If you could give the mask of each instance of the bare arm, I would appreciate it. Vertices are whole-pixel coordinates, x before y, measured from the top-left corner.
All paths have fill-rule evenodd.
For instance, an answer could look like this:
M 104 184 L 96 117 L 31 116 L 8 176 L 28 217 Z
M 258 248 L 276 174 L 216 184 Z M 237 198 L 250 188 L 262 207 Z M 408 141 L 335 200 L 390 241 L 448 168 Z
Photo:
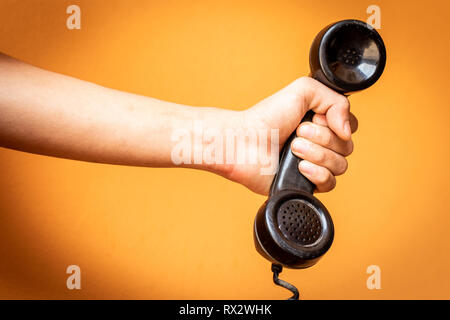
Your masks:
M 190 107 L 111 89 L 91 83 L 41 69 L 0 54 L 0 146 L 38 154 L 95 162 L 139 166 L 172 166 L 171 155 L 171 132 L 176 129 L 192 130 L 193 120 L 199 120 L 219 128 L 234 125 L 237 112 L 222 109 Z
M 298 126 L 304 114 L 310 109 L 318 113 L 311 123 L 303 123 L 291 150 L 303 159 L 300 163 L 299 170 L 317 185 L 318 191 L 329 191 L 335 187 L 335 176 L 344 173 L 347 167 L 346 156 L 352 152 L 351 132 L 356 130 L 356 118 L 350 113 L 347 99 L 310 78 L 301 78 L 251 108 L 244 111 L 234 111 L 216 108 L 194 107 L 172 103 L 107 88 L 91 83 L 41 69 L 0 54 L 0 146 L 38 154 L 92 162 L 138 166 L 169 167 L 177 165 L 172 159 L 174 144 L 172 137 L 175 130 L 193 133 L 196 122 L 201 124 L 203 128 L 211 128 L 224 137 L 227 130 L 249 129 L 262 130 L 279 129 L 279 141 L 275 142 L 281 148 L 288 137 Z M 208 170 L 240 183 L 258 193 L 267 194 L 274 175 L 261 175 L 260 163 L 254 164 L 233 162 L 228 164 L 215 162 L 195 161 L 193 151 L 190 160 L 180 166 Z M 248 151 L 261 148 L 259 139 L 246 145 Z M 205 139 L 199 142 L 205 146 L 212 143 Z M 274 141 L 263 141 L 270 145 Z

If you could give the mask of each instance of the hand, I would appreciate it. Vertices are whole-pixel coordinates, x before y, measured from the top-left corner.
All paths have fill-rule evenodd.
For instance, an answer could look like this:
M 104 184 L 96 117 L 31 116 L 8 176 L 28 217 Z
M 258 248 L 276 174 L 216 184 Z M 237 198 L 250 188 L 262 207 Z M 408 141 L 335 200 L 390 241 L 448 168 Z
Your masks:
M 260 139 L 249 139 L 244 151 L 249 153 L 264 150 L 269 159 L 274 153 L 277 157 L 281 148 L 292 132 L 296 129 L 299 136 L 292 144 L 292 151 L 303 159 L 299 165 L 299 170 L 317 186 L 317 191 L 324 192 L 333 189 L 336 183 L 335 176 L 344 173 L 347 168 L 346 156 L 352 152 L 351 133 L 356 130 L 357 120 L 350 112 L 348 99 L 309 77 L 300 78 L 278 92 L 249 109 L 241 112 L 215 108 L 198 108 L 176 104 L 107 88 L 37 68 L 4 55 L 0 54 L 0 115 L 0 146 L 33 153 L 79 160 L 113 164 L 156 167 L 167 167 L 180 166 L 211 171 L 237 182 L 260 194 L 268 194 L 275 170 L 269 175 L 262 175 L 262 163 L 252 164 L 244 162 L 196 161 L 197 152 L 191 149 L 191 142 L 199 141 L 194 136 L 197 122 L 226 136 L 227 130 L 253 129 L 264 131 L 277 131 L 278 135 L 272 139 L 270 133 L 264 143 L 269 146 L 275 142 L 276 148 L 262 148 Z M 223 146 L 199 139 L 204 145 L 206 153 L 219 157 Z M 188 146 L 182 153 L 183 162 L 174 161 L 173 156 L 178 145 Z M 311 123 L 298 124 L 309 109 L 317 114 Z M 173 142 L 174 132 L 180 132 L 187 141 Z M 278 163 L 278 157 L 270 166 L 275 167 Z M 220 146 L 211 150 L 211 145 Z
M 300 125 L 297 130 L 297 137 L 293 142 L 291 146 L 292 153 L 304 160 L 299 162 L 299 170 L 302 174 L 316 185 L 316 192 L 327 192 L 333 189 L 336 184 L 336 176 L 341 175 L 347 171 L 348 163 L 345 157 L 350 155 L 353 151 L 353 144 L 352 140 L 345 140 L 338 137 L 328 126 L 326 116 L 317 114 L 313 117 L 312 122 L 305 122 Z M 352 133 L 356 132 L 358 123 L 356 117 L 350 113 L 350 124 Z
M 292 152 L 304 160 L 299 162 L 299 171 L 317 186 L 316 192 L 326 192 L 332 190 L 336 184 L 335 176 L 343 174 L 347 169 L 348 164 L 345 157 L 351 154 L 353 150 L 353 144 L 350 134 L 356 131 L 358 124 L 354 115 L 349 112 L 350 106 L 347 98 L 333 91 L 314 79 L 307 77 L 298 79 L 280 91 L 242 113 L 244 126 L 248 128 L 263 129 L 279 129 L 279 152 L 291 133 L 296 130 L 298 136 L 291 145 Z M 244 185 L 254 192 L 267 195 L 274 176 L 270 175 L 261 175 L 261 164 L 236 164 L 228 168 L 225 177 Z M 299 125 L 300 121 L 308 110 L 316 112 L 312 122 L 305 122 Z M 248 146 L 257 149 L 261 146 Z

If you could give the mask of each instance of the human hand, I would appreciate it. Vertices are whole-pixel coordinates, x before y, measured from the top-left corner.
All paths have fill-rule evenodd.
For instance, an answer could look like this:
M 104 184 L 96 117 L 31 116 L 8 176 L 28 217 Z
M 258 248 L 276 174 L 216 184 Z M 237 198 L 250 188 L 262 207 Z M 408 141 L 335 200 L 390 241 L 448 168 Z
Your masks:
M 113 164 L 158 167 L 180 166 L 211 171 L 237 182 L 260 194 L 268 194 L 274 175 L 280 150 L 292 132 L 296 130 L 299 137 L 294 140 L 291 147 L 294 154 L 304 159 L 299 165 L 300 172 L 316 185 L 318 192 L 330 191 L 336 184 L 335 176 L 342 174 L 348 169 L 346 158 L 352 151 L 351 133 L 357 129 L 357 120 L 349 111 L 349 102 L 346 98 L 309 77 L 299 78 L 281 90 L 250 108 L 241 112 L 215 108 L 200 108 L 185 106 L 111 89 L 37 68 L 4 55 L 0 54 L 1 77 L 0 104 L 0 146 L 28 152 L 79 160 Z M 246 153 L 262 152 L 266 159 L 271 159 L 270 168 L 262 174 L 265 164 L 223 160 L 222 133 L 224 137 L 229 130 L 277 131 L 276 137 L 268 134 L 266 139 L 251 139 L 244 134 Z M 196 139 L 196 126 L 197 122 L 218 133 L 218 141 L 213 141 L 207 136 Z M 313 110 L 316 114 L 311 123 L 304 122 L 299 126 L 301 120 L 308 110 Z M 205 159 L 198 159 L 199 151 L 208 155 Z M 225 151 L 228 160 L 228 144 Z M 264 148 L 261 143 L 272 148 Z
M 299 162 L 299 171 L 307 178 L 316 185 L 316 192 L 328 192 L 336 186 L 336 176 L 343 174 L 347 169 L 348 164 L 345 157 L 351 154 L 353 150 L 353 144 L 350 134 L 356 131 L 358 124 L 356 117 L 349 112 L 350 107 L 348 99 L 344 96 L 337 93 L 312 78 L 303 77 L 296 80 L 286 87 L 249 109 L 242 112 L 244 126 L 248 129 L 266 130 L 279 129 L 279 152 L 291 133 L 296 130 L 298 137 L 294 139 L 291 147 L 292 153 L 304 160 Z M 225 177 L 244 185 L 254 192 L 267 195 L 274 175 L 261 175 L 261 164 L 245 164 L 228 165 Z M 308 110 L 312 110 L 316 113 L 311 122 L 305 122 L 299 125 L 300 121 Z M 260 149 L 259 145 L 248 145 L 249 149 Z M 269 141 L 269 145 L 275 141 Z

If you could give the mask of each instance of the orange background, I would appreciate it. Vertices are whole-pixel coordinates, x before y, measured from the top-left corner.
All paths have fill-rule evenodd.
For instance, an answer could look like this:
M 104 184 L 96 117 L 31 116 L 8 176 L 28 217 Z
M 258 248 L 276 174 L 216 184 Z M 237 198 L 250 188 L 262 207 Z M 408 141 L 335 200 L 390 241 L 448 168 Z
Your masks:
M 288 292 L 272 285 L 270 264 L 255 252 L 252 236 L 253 218 L 266 197 L 253 194 L 245 188 L 210 173 L 184 169 L 153 169 L 94 164 L 53 158 L 0 149 L 0 298 L 28 298 L 247 299 L 275 299 L 287 297 Z M 338 178 L 338 186 L 332 193 L 319 195 L 333 216 L 337 234 L 332 248 L 315 267 L 305 270 L 284 270 L 281 278 L 297 284 L 304 299 L 339 299 L 450 298 L 449 174 L 450 154 L 448 63 L 449 5 L 444 1 L 377 1 L 381 9 L 381 30 L 388 52 L 387 68 L 380 81 L 367 91 L 351 97 L 352 109 L 359 119 L 360 127 L 354 138 L 356 147 L 347 174 Z M 367 19 L 366 9 L 374 1 L 155 1 L 105 0 L 65 1 L 1 0 L 0 5 L 0 50 L 34 65 L 113 88 L 185 104 L 211 106 L 240 110 L 250 106 L 308 72 L 308 51 L 314 36 L 325 25 L 344 18 Z M 82 289 L 69 291 L 66 287 L 66 267 L 72 264 L 80 265 L 82 275 Z M 82 30 L 68 30 L 66 9 L 69 4 L 81 5 Z M 381 290 L 368 290 L 366 268 L 373 263 L 381 268 Z

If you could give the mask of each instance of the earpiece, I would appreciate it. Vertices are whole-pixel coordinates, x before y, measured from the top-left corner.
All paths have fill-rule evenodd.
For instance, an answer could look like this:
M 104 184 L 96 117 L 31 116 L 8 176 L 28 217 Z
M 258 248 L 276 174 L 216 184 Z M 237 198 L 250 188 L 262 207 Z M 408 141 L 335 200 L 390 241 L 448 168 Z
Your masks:
M 298 164 L 300 159 L 293 155 L 290 148 L 291 143 L 296 135 L 294 131 L 289 138 L 282 149 L 278 171 L 273 181 L 268 199 L 259 210 L 256 216 L 254 226 L 254 240 L 257 251 L 264 257 L 275 265 L 290 268 L 306 268 L 312 266 L 325 254 L 332 244 L 334 236 L 334 227 L 330 214 L 326 208 L 313 194 L 315 186 L 298 171 Z M 339 93 L 347 95 L 367 88 L 376 82 L 383 72 L 386 61 L 386 50 L 382 39 L 375 29 L 363 22 L 356 20 L 343 20 L 325 27 L 315 38 L 310 50 L 310 62 L 311 76 Z M 310 110 L 301 121 L 311 121 L 314 113 Z

